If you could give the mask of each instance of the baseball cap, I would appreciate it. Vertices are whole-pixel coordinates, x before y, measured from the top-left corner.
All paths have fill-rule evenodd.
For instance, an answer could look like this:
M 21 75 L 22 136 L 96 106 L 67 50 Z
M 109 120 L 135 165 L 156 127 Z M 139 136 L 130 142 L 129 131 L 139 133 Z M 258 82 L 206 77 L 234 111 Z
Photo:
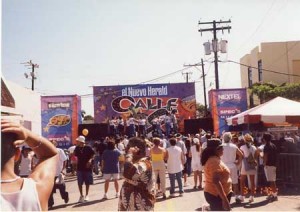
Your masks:
M 75 140 L 83 143 L 85 143 L 85 137 L 84 136 L 80 136 Z

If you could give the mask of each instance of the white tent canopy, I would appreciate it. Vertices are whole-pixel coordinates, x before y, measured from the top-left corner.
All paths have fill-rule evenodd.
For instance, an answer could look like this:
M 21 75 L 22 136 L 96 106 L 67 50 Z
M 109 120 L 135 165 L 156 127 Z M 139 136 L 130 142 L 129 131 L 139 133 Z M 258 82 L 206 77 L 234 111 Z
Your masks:
M 284 122 L 293 123 L 300 123 L 300 102 L 295 101 L 291 100 L 281 97 L 277 97 L 269 101 L 256 107 L 250 109 L 234 116 L 226 119 L 228 125 L 236 125 L 252 123 L 257 123 L 261 122 L 268 123 L 286 123 Z

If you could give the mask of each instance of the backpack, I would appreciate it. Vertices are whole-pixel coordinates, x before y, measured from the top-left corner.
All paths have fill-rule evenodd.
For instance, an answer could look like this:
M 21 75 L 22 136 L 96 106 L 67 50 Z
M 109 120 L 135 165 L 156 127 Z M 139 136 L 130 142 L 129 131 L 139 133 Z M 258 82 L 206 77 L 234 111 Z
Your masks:
M 251 150 L 253 149 L 251 147 L 250 152 L 250 153 L 248 157 L 244 158 L 245 169 L 246 171 L 251 170 L 252 170 L 256 169 L 257 163 L 257 161 L 255 159 Z

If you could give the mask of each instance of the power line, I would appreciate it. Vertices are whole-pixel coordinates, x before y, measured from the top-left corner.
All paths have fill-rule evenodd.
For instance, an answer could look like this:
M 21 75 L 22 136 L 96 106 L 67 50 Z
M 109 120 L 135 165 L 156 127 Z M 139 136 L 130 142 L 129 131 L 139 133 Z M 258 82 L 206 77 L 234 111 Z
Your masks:
M 267 69 L 261 68 L 261 70 L 268 72 L 279 74 L 289 76 L 300 77 L 300 75 L 294 74 L 289 74 L 276 71 Z M 260 68 L 253 66 L 249 65 L 234 61 L 230 60 L 227 60 L 227 62 L 229 62 L 241 65 L 247 67 L 249 67 L 255 69 L 259 70 L 258 69 Z
M 256 34 L 263 24 L 265 20 L 269 14 L 274 5 L 277 0 L 273 0 L 273 1 L 267 12 L 265 14 L 261 21 L 258 25 L 253 33 L 245 40 L 244 41 L 234 52 L 238 51 L 240 50 L 242 46 L 244 46 L 247 41 L 251 39 L 252 39 L 252 37 Z

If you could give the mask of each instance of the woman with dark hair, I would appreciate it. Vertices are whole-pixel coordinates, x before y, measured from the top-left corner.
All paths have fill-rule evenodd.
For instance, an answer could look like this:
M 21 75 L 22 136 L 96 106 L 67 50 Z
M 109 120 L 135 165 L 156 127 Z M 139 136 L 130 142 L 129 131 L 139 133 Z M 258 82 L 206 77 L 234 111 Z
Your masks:
M 124 182 L 121 189 L 118 208 L 119 211 L 145 211 L 154 210 L 155 197 L 154 192 L 154 183 L 152 173 L 152 164 L 149 158 L 145 157 L 146 153 L 146 141 L 136 137 L 134 137 L 129 140 L 127 147 L 127 153 L 125 162 L 124 167 Z
M 11 121 L 1 120 L 1 195 L 0 200 L 1 204 L 0 211 L 43 211 L 48 210 L 48 200 L 53 188 L 57 158 L 57 151 L 53 144 L 52 144 L 46 139 L 33 133 L 19 124 Z M 32 149 L 39 159 L 39 162 L 33 171 L 29 174 L 28 178 L 21 178 L 15 174 L 14 169 L 15 156 L 19 154 L 19 146 L 24 144 L 25 143 Z
M 231 210 L 230 205 L 230 201 L 232 193 L 232 185 L 230 175 L 230 170 L 226 166 L 221 160 L 220 158 L 223 153 L 223 146 L 221 140 L 216 138 L 207 140 L 207 148 L 203 152 L 201 158 L 201 162 L 204 167 L 205 184 L 204 189 L 204 195 L 206 200 L 209 204 L 212 211 L 222 211 Z
M 187 150 L 186 155 L 185 153 L 186 163 L 184 164 L 183 175 L 184 181 L 184 185 L 185 187 L 189 186 L 188 182 L 187 181 L 187 176 L 190 176 L 191 174 L 191 164 L 192 160 L 191 149 L 191 140 L 192 139 L 188 138 L 184 141 L 185 146 Z
M 119 158 L 121 154 L 121 153 L 115 146 L 115 141 L 111 140 L 107 142 L 107 149 L 103 151 L 102 159 L 102 163 L 103 177 L 105 181 L 104 191 L 104 195 L 103 199 L 108 199 L 107 192 L 108 192 L 110 180 L 113 180 L 114 182 L 115 189 L 116 193 L 116 198 L 120 195 L 118 194 L 119 190 L 119 183 L 118 185 L 119 173 L 120 170 L 119 165 Z

